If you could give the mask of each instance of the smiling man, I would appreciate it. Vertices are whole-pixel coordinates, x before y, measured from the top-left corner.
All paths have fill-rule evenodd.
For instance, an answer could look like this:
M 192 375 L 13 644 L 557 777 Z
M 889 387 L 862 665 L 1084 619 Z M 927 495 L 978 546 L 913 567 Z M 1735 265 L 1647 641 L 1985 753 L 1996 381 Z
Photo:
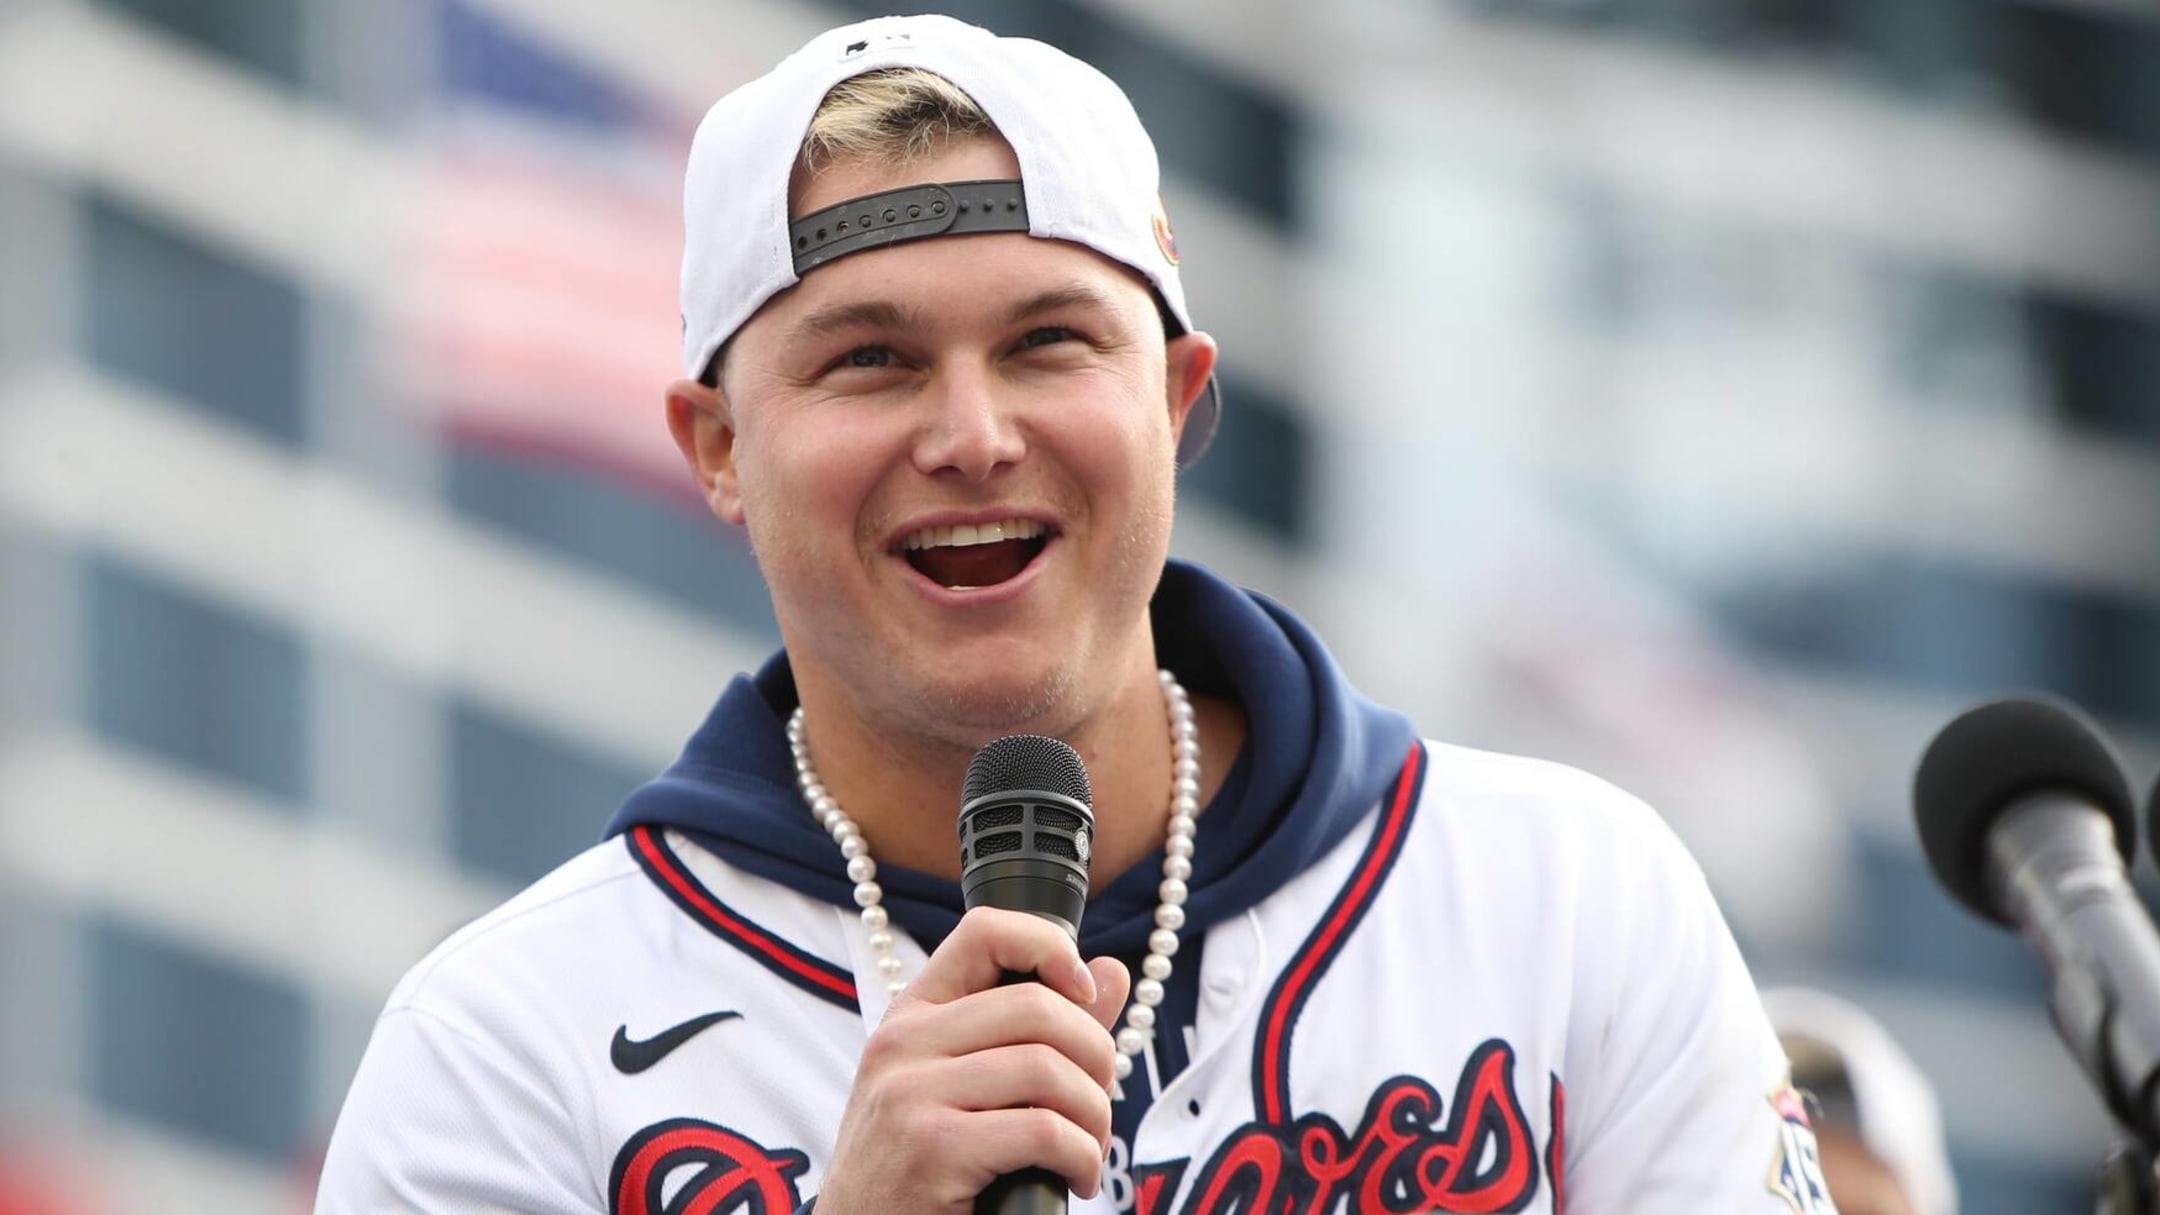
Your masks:
M 318 1210 L 578 1212 L 964 1212 L 999 1174 L 1048 1168 L 1091 1210 L 1197 1215 L 1268 1211 L 1825 1211 L 1810 1135 L 1742 963 L 1695 867 L 1648 810 L 1607 785 L 1557 766 L 1421 742 L 1409 721 L 1358 696 L 1310 630 L 1283 608 L 1167 557 L 1178 467 L 1198 457 L 1217 422 L 1216 345 L 1191 323 L 1148 138 L 1124 95 L 1096 70 L 1046 46 L 927 16 L 835 29 L 712 108 L 688 165 L 683 296 L 686 376 L 666 390 L 667 422 L 715 515 L 746 530 L 771 593 L 784 651 L 728 688 L 674 765 L 617 810 L 606 840 L 444 944 L 392 993 L 332 1140 Z M 961 913 L 954 819 L 964 772 L 984 743 L 1026 731 L 1073 745 L 1094 777 L 1093 891 L 1078 946 L 1048 921 L 990 910 Z

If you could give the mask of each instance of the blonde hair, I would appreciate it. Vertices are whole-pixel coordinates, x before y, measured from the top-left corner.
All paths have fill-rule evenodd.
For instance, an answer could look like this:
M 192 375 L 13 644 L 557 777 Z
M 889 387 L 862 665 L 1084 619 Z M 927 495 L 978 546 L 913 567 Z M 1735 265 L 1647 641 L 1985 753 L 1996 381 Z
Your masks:
M 946 78 L 920 68 L 898 67 L 877 70 L 843 81 L 826 94 L 812 119 L 802 145 L 799 164 L 811 176 L 840 161 L 866 161 L 895 169 L 935 155 L 956 141 L 997 133 L 993 123 L 974 100 Z

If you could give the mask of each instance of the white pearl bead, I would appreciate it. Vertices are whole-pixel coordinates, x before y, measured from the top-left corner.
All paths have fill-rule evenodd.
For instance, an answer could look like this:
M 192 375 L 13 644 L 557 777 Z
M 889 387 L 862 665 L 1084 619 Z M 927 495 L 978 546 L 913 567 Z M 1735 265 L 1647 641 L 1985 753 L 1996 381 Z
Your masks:
M 865 927 L 873 931 L 884 930 L 889 924 L 889 913 L 881 906 L 865 906 L 861 912 L 861 920 Z
M 905 981 L 897 979 L 889 979 L 887 983 L 887 990 L 889 995 L 896 996 L 905 990 L 907 985 Z
M 1173 931 L 1183 926 L 1186 918 L 1182 906 L 1167 904 L 1158 907 L 1155 918 L 1159 927 Z
M 841 811 L 838 804 L 829 794 L 822 793 L 810 799 L 811 810 L 821 821 Z
M 1190 835 L 1172 835 L 1166 841 L 1165 850 L 1168 855 L 1188 859 L 1194 854 L 1194 844 Z
M 1152 953 L 1167 959 L 1174 956 L 1178 951 L 1180 942 L 1175 932 L 1167 927 L 1162 927 L 1151 931 L 1149 938 L 1149 948 Z
M 1194 711 L 1189 700 L 1180 698 L 1172 704 L 1171 713 L 1173 720 L 1182 726 L 1191 723 L 1194 718 Z
M 847 840 L 860 834 L 857 825 L 848 819 L 842 818 L 835 821 L 830 828 L 833 838 L 844 847 Z
M 903 967 L 902 960 L 895 956 L 888 954 L 878 958 L 876 965 L 880 972 L 888 979 L 897 978 Z
M 1188 777 L 1180 777 L 1173 782 L 1174 796 L 1196 798 L 1199 791 L 1198 781 Z
M 876 863 L 868 856 L 857 854 L 848 860 L 846 873 L 851 881 L 859 883 L 873 880 L 877 871 Z M 849 842 L 860 844 L 859 838 Z
M 1127 1010 L 1126 1021 L 1127 1025 L 1144 1033 L 1154 1030 L 1156 1023 L 1156 1012 L 1154 1008 L 1145 1004 L 1136 1004 Z
M 1165 988 L 1159 980 L 1144 978 L 1134 985 L 1133 998 L 1137 1004 L 1150 1008 L 1160 1004 L 1165 995 Z
M 1157 953 L 1151 953 L 1142 960 L 1142 973 L 1148 979 L 1159 981 L 1167 980 L 1172 972 L 1172 964 L 1169 958 Z
M 1159 683 L 1167 687 L 1175 684 L 1175 677 L 1172 672 L 1165 668 L 1158 670 L 1158 677 Z
M 1192 870 L 1191 861 L 1183 856 L 1172 854 L 1166 857 L 1163 867 L 1163 871 L 1166 877 L 1182 881 L 1189 880 Z
M 1197 825 L 1196 818 L 1190 809 L 1182 812 L 1173 814 L 1169 820 L 1168 831 L 1171 836 L 1190 838 L 1195 834 Z
M 873 881 L 858 883 L 854 890 L 854 898 L 858 905 L 866 908 L 882 902 L 882 890 L 878 883 Z
M 1174 763 L 1174 778 L 1197 780 L 1201 773 L 1199 762 L 1187 757 L 1181 757 Z
M 1179 905 L 1185 902 L 1188 894 L 1187 884 L 1183 881 L 1175 878 L 1167 878 L 1159 884 L 1159 898 L 1164 905 Z
M 867 859 L 867 844 L 858 832 L 840 840 L 839 844 L 842 855 L 850 861 L 850 876 L 854 877 L 852 862 L 858 859 Z M 854 880 L 867 880 L 867 877 L 855 877 Z
M 873 952 L 884 953 L 889 951 L 894 947 L 895 937 L 893 933 L 885 928 L 871 931 L 868 935 L 868 943 Z
M 1139 1054 L 1145 1047 L 1148 1036 L 1142 1031 L 1129 1025 L 1119 1031 L 1116 1037 L 1116 1046 L 1121 1055 L 1130 1056 Z
M 1130 1057 L 1122 1053 L 1114 1056 L 1114 1075 L 1116 1079 L 1121 1081 L 1130 1078 L 1133 1070 L 1133 1065 Z

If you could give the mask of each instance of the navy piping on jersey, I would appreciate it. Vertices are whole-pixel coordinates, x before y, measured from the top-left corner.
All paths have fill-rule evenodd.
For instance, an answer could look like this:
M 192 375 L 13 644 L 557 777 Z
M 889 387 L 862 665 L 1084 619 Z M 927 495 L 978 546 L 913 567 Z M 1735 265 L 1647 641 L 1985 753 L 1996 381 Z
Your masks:
M 804 990 L 850 1012 L 860 1012 L 858 991 L 851 971 L 799 949 L 735 911 L 702 885 L 668 846 L 659 830 L 642 824 L 624 834 L 631 856 L 668 898 L 693 919 L 782 978 Z
M 1344 886 L 1280 976 L 1265 1002 L 1252 1067 L 1254 1107 L 1264 1124 L 1288 1126 L 1292 1118 L 1288 1072 L 1292 1034 L 1307 999 L 1373 901 L 1397 859 L 1419 801 L 1426 756 L 1422 742 L 1412 746 L 1365 851 Z

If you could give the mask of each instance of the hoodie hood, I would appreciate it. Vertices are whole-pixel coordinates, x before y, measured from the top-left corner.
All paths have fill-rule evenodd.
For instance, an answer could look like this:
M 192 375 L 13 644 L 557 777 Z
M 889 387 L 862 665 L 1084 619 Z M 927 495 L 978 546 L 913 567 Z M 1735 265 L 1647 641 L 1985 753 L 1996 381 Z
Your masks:
M 1248 715 L 1248 735 L 1220 790 L 1199 817 L 1186 912 L 1189 932 L 1197 933 L 1256 904 L 1334 846 L 1369 814 L 1395 777 L 1417 734 L 1407 718 L 1367 700 L 1348 684 L 1317 635 L 1282 606 L 1186 562 L 1168 562 L 1150 607 L 1158 658 L 1191 692 L 1235 699 Z M 641 824 L 678 829 L 731 864 L 825 902 L 852 910 L 853 892 L 840 852 L 803 805 L 784 731 L 798 698 L 784 651 L 753 676 L 735 677 L 673 765 L 631 794 L 607 825 L 611 837 Z M 1150 856 L 1091 895 L 1080 943 L 1086 955 L 1138 953 L 1154 923 L 1161 859 Z M 881 863 L 878 876 L 891 919 L 930 951 L 953 929 L 963 909 L 957 882 Z

